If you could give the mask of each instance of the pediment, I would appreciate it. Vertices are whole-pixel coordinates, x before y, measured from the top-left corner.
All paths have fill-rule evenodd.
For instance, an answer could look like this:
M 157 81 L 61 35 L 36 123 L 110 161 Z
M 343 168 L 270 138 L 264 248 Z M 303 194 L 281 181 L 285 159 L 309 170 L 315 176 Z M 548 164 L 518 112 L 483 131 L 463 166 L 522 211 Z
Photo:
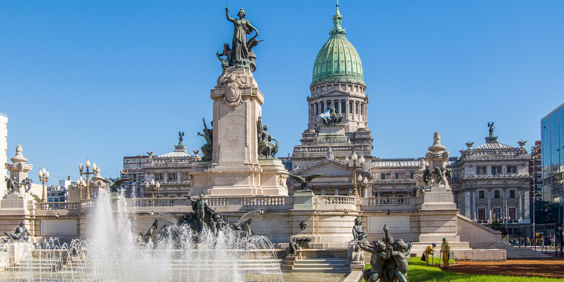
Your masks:
M 305 170 L 300 173 L 302 175 L 306 175 L 319 174 L 319 173 L 323 174 L 327 176 L 332 176 L 349 175 L 351 174 L 351 170 L 349 170 L 345 167 L 335 163 L 329 162 Z

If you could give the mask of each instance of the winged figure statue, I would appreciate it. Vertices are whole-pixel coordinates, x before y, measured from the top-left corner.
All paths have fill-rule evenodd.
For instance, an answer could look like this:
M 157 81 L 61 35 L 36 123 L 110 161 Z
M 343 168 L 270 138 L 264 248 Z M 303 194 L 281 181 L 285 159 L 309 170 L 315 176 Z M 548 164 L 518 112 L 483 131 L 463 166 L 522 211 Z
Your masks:
M 315 174 L 304 177 L 292 174 L 290 174 L 288 175 L 301 184 L 301 188 L 298 190 L 307 191 L 311 191 L 311 189 L 308 189 L 308 184 L 315 178 L 320 176 L 324 176 L 324 174 Z
M 91 178 L 95 181 L 101 181 L 105 182 L 107 186 L 105 187 L 108 187 L 110 192 L 115 192 L 119 191 L 116 189 L 125 182 L 127 181 L 134 180 L 130 178 L 122 178 L 115 181 L 116 182 L 100 177 L 94 176 Z

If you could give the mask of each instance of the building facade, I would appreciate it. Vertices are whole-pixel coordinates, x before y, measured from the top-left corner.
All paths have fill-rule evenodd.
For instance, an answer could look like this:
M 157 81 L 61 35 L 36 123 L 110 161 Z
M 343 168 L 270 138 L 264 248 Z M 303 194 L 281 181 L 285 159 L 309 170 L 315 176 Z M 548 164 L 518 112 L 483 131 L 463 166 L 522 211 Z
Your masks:
M 564 195 L 563 182 L 562 183 L 563 178 L 564 168 L 562 162 L 564 159 L 564 103 L 540 120 L 541 122 L 542 166 L 543 170 L 542 174 L 543 182 L 543 200 L 548 201 L 555 201 L 559 202 Z
M 157 156 L 153 156 L 152 153 L 148 156 L 142 168 L 144 172 L 144 178 L 145 182 L 139 185 L 140 194 L 144 197 L 151 197 L 153 193 L 157 197 L 166 197 L 170 198 L 179 197 L 185 197 L 190 195 L 193 180 L 189 170 L 194 168 L 195 164 L 201 160 L 200 156 L 190 154 L 186 151 L 186 147 L 180 141 L 175 147 L 174 151 L 172 152 Z M 152 181 L 159 182 L 160 186 L 158 190 L 153 191 L 154 187 L 147 188 L 144 184 Z
M 486 138 L 486 143 L 475 148 L 472 148 L 474 142 L 466 144 L 468 148 L 461 151 L 461 157 L 449 164 L 453 172 L 453 178 L 451 184 L 453 188 L 454 199 L 461 214 L 480 223 L 491 223 L 495 221 L 507 223 L 509 230 L 519 223 L 530 223 L 529 214 L 529 196 L 530 182 L 532 178 L 529 174 L 529 164 L 530 156 L 524 147 L 525 142 L 519 141 L 520 148 L 499 143 L 491 130 L 490 136 Z
M 543 183 L 542 174 L 542 145 L 541 141 L 536 141 L 534 146 L 531 147 L 531 159 L 529 162 L 529 175 L 533 178 L 531 179 L 530 196 L 530 203 L 533 199 L 533 196 L 537 200 L 542 200 L 542 188 L 543 190 L 542 181 Z
M 121 178 L 128 178 L 133 179 L 121 185 L 121 189 L 123 189 L 125 197 L 142 197 L 140 187 L 145 181 L 145 172 L 143 168 L 150 156 L 138 155 L 136 156 L 125 156 L 123 159 L 123 168 L 121 171 Z
M 8 161 L 7 154 L 7 141 L 8 127 L 7 129 L 8 122 L 8 118 L 6 114 L 0 113 L 0 180 L 3 182 L 8 175 L 8 171 L 5 167 L 5 165 Z M 0 196 L 4 196 L 6 193 L 6 185 L 0 185 Z

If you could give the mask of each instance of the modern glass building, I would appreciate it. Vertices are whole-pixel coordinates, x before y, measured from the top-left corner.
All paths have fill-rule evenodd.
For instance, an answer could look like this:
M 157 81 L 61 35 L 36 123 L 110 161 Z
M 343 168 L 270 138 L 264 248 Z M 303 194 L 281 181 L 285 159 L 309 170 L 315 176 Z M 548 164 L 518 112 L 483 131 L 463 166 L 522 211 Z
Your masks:
M 542 159 L 543 175 L 543 200 L 552 201 L 560 201 L 561 197 L 564 197 L 563 177 L 564 169 L 563 165 L 564 157 L 564 103 L 546 116 L 541 120 Z

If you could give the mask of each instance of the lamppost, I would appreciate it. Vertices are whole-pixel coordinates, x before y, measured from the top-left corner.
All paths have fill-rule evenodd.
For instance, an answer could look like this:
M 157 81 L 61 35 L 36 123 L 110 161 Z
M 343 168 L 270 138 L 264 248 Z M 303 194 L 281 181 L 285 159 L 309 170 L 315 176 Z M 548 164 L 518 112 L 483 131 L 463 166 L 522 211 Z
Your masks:
M 357 187 L 356 170 L 360 168 L 363 168 L 365 164 L 365 158 L 362 156 L 358 157 L 355 152 L 351 155 L 351 158 L 349 159 L 348 155 L 345 160 L 345 162 L 347 166 L 347 168 L 351 168 L 353 173 L 353 196 L 359 196 Z
M 83 168 L 84 168 L 82 163 L 79 164 L 79 167 L 80 175 L 86 175 L 86 183 L 85 187 L 86 187 L 85 199 L 87 200 L 91 199 L 90 195 L 89 182 L 89 176 L 91 175 L 95 175 L 98 171 L 99 173 L 99 168 L 94 162 L 92 165 L 92 171 L 89 170 L 90 166 L 90 162 L 88 158 L 86 162 L 85 161 L 86 170 L 87 171 L 83 172 Z
M 364 196 L 366 192 L 367 182 L 367 177 L 363 177 L 363 176 L 359 174 L 357 178 L 357 182 L 359 185 L 360 189 L 359 193 L 362 197 L 363 194 Z
M 79 192 L 79 201 L 82 201 L 82 191 L 85 187 L 85 182 L 81 175 L 80 177 L 77 178 L 76 183 L 76 187 L 78 188 Z
M 154 207 L 154 192 L 156 191 L 158 192 L 160 187 L 160 183 L 157 181 L 156 183 L 153 179 L 152 178 L 150 182 L 146 182 L 146 189 L 149 189 L 150 187 L 152 194 L 152 204 Z
M 533 240 L 532 244 L 533 243 L 535 247 L 535 251 L 536 249 L 536 238 L 535 221 L 535 207 L 536 197 L 542 195 L 541 193 L 535 192 L 533 196 L 533 218 L 532 222 Z
M 38 173 L 39 179 L 42 183 L 42 197 L 41 202 L 47 202 L 46 193 L 45 183 L 48 181 L 49 176 L 49 172 L 43 167 L 44 168 L 40 169 Z

